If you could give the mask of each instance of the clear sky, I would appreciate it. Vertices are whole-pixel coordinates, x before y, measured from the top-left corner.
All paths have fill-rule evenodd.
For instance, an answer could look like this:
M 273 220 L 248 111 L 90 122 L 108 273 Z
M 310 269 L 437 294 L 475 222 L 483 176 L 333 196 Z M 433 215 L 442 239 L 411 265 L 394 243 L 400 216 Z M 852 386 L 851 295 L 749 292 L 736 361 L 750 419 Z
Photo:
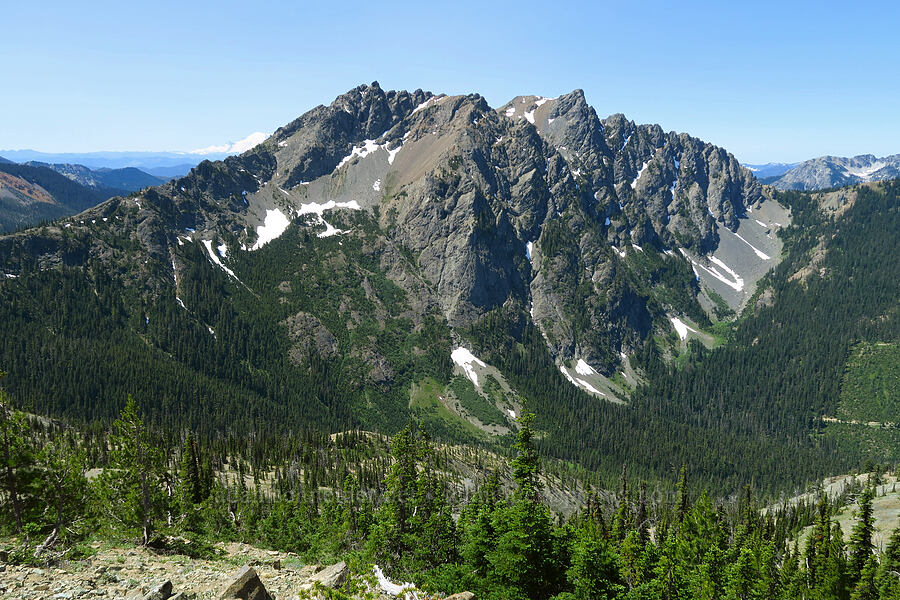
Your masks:
M 269 132 L 356 85 L 378 80 L 384 89 L 425 89 L 446 94 L 479 92 L 495 107 L 520 94 L 557 95 L 581 87 L 601 117 L 620 111 L 639 123 L 660 123 L 665 130 L 684 131 L 727 148 L 744 162 L 797 161 L 821 155 L 900 154 L 900 9 L 894 1 L 662 2 L 528 2 L 453 1 L 380 2 L 158 1 L 48 1 L 2 3 L 0 122 L 0 149 L 32 149 L 49 152 L 83 152 L 101 150 L 186 150 L 238 140 L 255 131 Z

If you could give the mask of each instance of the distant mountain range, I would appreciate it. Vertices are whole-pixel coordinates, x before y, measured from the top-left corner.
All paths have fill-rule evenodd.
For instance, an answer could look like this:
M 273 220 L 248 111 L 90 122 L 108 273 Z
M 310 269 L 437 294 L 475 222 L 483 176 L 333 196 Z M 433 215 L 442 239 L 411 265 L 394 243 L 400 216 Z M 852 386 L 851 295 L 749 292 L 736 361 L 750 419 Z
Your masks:
M 785 163 L 769 162 L 771 163 L 759 164 L 743 164 L 743 166 L 752 172 L 757 178 L 761 180 L 773 177 L 777 177 L 782 175 L 801 163 Z
M 0 232 L 7 231 L 74 214 L 90 208 L 111 197 L 123 193 L 123 191 L 102 187 L 87 187 L 45 166 L 22 165 L 3 160 L 0 164 Z
M 184 176 L 195 166 L 204 160 L 221 160 L 228 156 L 241 153 L 257 145 L 268 137 L 265 133 L 255 132 L 241 140 L 221 145 L 214 145 L 186 152 L 110 151 L 79 153 L 49 153 L 32 150 L 0 150 L 0 156 L 10 161 L 21 163 L 36 162 L 50 164 L 71 164 L 82 165 L 91 169 L 120 169 L 132 167 L 154 176 L 169 178 Z
M 889 180 L 900 177 L 900 154 L 879 158 L 871 154 L 849 157 L 824 156 L 803 162 L 780 174 L 772 172 L 773 179 L 762 179 L 766 177 L 761 171 L 754 173 L 767 183 L 780 190 L 817 190 L 841 187 L 861 183 Z

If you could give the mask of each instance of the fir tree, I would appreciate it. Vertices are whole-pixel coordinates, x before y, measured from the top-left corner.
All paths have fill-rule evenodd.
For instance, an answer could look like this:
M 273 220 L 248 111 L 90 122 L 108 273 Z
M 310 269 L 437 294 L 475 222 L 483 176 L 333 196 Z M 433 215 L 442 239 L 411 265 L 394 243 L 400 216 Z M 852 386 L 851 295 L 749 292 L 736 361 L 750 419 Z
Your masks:
M 849 548 L 850 554 L 848 564 L 848 576 L 850 584 L 854 585 L 860 579 L 864 567 L 871 557 L 875 546 L 872 541 L 872 535 L 874 531 L 873 508 L 874 489 L 871 485 L 867 485 L 859 496 L 858 508 L 855 514 L 857 520 L 851 532 L 849 540 Z
M 113 431 L 110 437 L 111 451 L 111 468 L 104 471 L 99 482 L 101 491 L 106 497 L 106 513 L 127 528 L 139 527 L 141 531 L 141 541 L 144 546 L 149 544 L 157 521 L 165 511 L 166 497 L 162 492 L 164 477 L 164 457 L 157 444 L 153 442 L 147 429 L 139 416 L 136 402 L 130 396 L 119 417 L 113 424 Z

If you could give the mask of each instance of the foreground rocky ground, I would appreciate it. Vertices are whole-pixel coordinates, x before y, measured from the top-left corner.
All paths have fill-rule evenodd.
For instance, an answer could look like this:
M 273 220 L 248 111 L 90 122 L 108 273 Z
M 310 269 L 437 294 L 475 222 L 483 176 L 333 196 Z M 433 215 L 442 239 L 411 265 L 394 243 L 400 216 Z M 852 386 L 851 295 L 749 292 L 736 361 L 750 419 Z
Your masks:
M 182 555 L 164 556 L 143 548 L 110 547 L 98 542 L 92 545 L 97 554 L 85 559 L 61 563 L 58 567 L 40 568 L 0 563 L 0 599 L 63 600 L 105 598 L 125 598 L 129 600 L 175 600 L 225 598 L 243 598 L 256 600 L 328 597 L 326 588 L 341 588 L 354 597 L 386 600 L 400 593 L 400 586 L 392 587 L 390 581 L 380 580 L 373 574 L 363 578 L 350 575 L 344 563 L 329 565 L 304 565 L 294 554 L 264 550 L 240 543 L 219 544 L 223 555 L 213 560 L 195 559 Z M 456 595 L 456 599 L 467 599 L 469 595 Z M 418 598 L 424 600 L 425 594 L 419 593 Z

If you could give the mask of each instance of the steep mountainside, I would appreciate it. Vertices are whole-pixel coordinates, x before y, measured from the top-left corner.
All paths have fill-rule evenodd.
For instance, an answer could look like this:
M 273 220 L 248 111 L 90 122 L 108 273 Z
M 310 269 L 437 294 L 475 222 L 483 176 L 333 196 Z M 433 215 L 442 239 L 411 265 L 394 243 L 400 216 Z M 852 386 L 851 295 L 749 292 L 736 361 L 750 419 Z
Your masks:
M 113 195 L 115 191 L 103 189 L 91 189 L 76 183 L 48 168 L 23 165 L 7 162 L 0 162 L 0 231 L 6 231 L 77 213 L 96 205 Z
M 0 238 L 0 267 L 9 277 L 0 287 L 4 299 L 1 359 L 16 393 L 42 410 L 87 419 L 111 417 L 128 390 L 159 411 L 158 420 L 186 420 L 200 430 L 362 425 L 392 431 L 412 413 L 428 419 L 438 434 L 449 438 L 486 439 L 507 436 L 525 399 L 553 441 L 588 426 L 611 422 L 626 409 L 602 400 L 623 400 L 638 381 L 647 353 L 681 354 L 717 311 L 744 306 L 759 279 L 781 259 L 780 229 L 791 217 L 729 153 L 692 137 L 634 123 L 619 114 L 601 120 L 579 90 L 557 98 L 519 97 L 495 111 L 478 95 L 447 97 L 424 92 L 386 92 L 374 84 L 360 87 L 306 113 L 243 155 L 198 165 L 189 176 L 109 202 L 56 225 Z M 526 363 L 543 376 L 539 386 L 522 374 Z M 573 458 L 574 445 L 558 451 Z
M 883 181 L 900 177 L 900 154 L 880 158 L 870 155 L 861 155 L 850 158 L 829 156 L 820 157 L 801 163 L 771 182 L 772 187 L 782 190 L 817 190 L 840 187 L 865 182 Z

